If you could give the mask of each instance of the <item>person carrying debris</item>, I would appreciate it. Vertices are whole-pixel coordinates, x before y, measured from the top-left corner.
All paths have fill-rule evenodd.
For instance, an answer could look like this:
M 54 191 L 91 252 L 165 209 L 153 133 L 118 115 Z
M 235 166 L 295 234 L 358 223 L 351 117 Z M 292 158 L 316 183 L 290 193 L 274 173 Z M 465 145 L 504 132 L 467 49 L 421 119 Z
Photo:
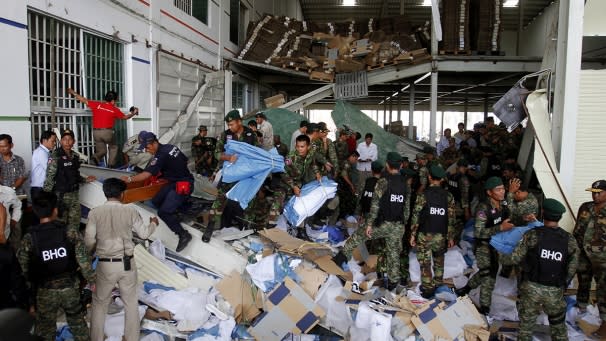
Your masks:
M 421 270 L 421 288 L 422 296 L 426 298 L 432 297 L 436 287 L 442 284 L 444 269 L 444 256 L 447 250 L 455 245 L 454 239 L 455 227 L 455 204 L 453 196 L 445 189 L 441 187 L 441 182 L 447 176 L 445 171 L 441 166 L 433 165 L 430 169 L 428 176 L 429 187 L 417 197 L 415 206 L 412 212 L 410 245 L 417 248 L 417 256 Z M 433 260 L 433 274 L 432 278 L 432 258 Z
M 25 277 L 28 281 L 36 299 L 36 325 L 35 334 L 46 340 L 55 340 L 57 311 L 61 308 L 65 313 L 66 319 L 75 340 L 80 341 L 89 340 L 89 331 L 85 321 L 80 300 L 79 282 L 77 274 L 78 270 L 91 286 L 94 292 L 95 276 L 91 267 L 91 261 L 85 246 L 80 237 L 70 236 L 69 229 L 66 225 L 56 220 L 58 214 L 57 197 L 54 193 L 40 192 L 33 200 L 33 210 L 40 219 L 41 224 L 30 228 L 28 233 L 24 236 L 17 256 Z
M 381 238 L 385 238 L 385 254 L 387 267 L 388 290 L 393 290 L 400 282 L 401 277 L 400 270 L 400 255 L 402 248 L 402 238 L 404 234 L 405 224 L 409 217 L 410 207 L 409 203 L 410 197 L 410 192 L 404 176 L 399 173 L 402 158 L 398 153 L 388 152 L 386 165 L 387 175 L 377 181 L 371 204 L 371 209 L 366 222 L 366 228 L 359 227 L 350 238 L 348 238 L 342 250 L 334 257 L 334 261 L 339 265 L 349 260 L 352 256 L 353 250 L 368 240 L 373 240 Z
M 95 208 L 89 212 L 84 241 L 88 249 L 96 252 L 99 262 L 96 269 L 96 289 L 93 295 L 91 322 L 91 341 L 104 340 L 104 331 L 105 319 L 114 287 L 118 284 L 120 291 L 120 297 L 124 304 L 125 315 L 124 336 L 126 340 L 139 340 L 140 328 L 138 311 L 137 270 L 133 257 L 134 250 L 133 235 L 133 229 L 139 238 L 146 239 L 153 233 L 158 224 L 158 217 L 150 217 L 149 224 L 145 224 L 137 210 L 130 205 L 121 204 L 126 186 L 125 182 L 116 178 L 109 178 L 103 182 L 103 191 L 107 200 L 104 204 Z
M 487 179 L 484 186 L 487 195 L 487 199 L 479 204 L 476 210 L 474 231 L 475 241 L 475 255 L 479 272 L 471 278 L 469 284 L 469 288 L 481 287 L 480 292 L 480 307 L 479 311 L 483 314 L 488 314 L 490 310 L 492 295 L 496 281 L 496 277 L 499 265 L 498 253 L 490 244 L 490 238 L 498 232 L 510 230 L 513 226 L 509 218 L 509 211 L 506 205 L 504 205 L 505 189 L 501 179 L 493 176 Z M 467 291 L 467 286 L 464 291 Z
M 566 303 L 564 299 L 564 291 L 575 275 L 578 263 L 579 251 L 574 237 L 559 226 L 558 222 L 566 211 L 564 205 L 555 199 L 544 199 L 543 206 L 544 226 L 528 231 L 511 255 L 500 254 L 501 262 L 506 265 L 521 264 L 522 268 L 522 282 L 520 286 L 518 305 L 520 321 L 519 341 L 529 341 L 533 339 L 532 334 L 538 316 L 542 309 L 548 317 L 552 341 L 558 341 L 569 340 L 565 323 L 566 315 Z
M 168 181 L 152 199 L 152 202 L 157 209 L 158 215 L 179 238 L 176 250 L 178 252 L 182 251 L 188 244 L 192 238 L 191 234 L 181 226 L 180 220 L 176 215 L 177 210 L 189 197 L 193 189 L 193 185 L 194 179 L 187 166 L 188 159 L 182 151 L 176 146 L 169 144 L 160 144 L 155 134 L 151 132 L 147 132 L 141 135 L 141 144 L 140 148 L 153 155 L 153 157 L 144 171 L 133 176 L 122 176 L 121 180 L 129 183 L 131 182 L 144 181 L 154 176 Z
M 230 155 L 225 153 L 225 145 L 229 140 L 244 142 L 257 147 L 256 134 L 249 128 L 241 124 L 242 120 L 240 116 L 239 111 L 234 109 L 228 112 L 224 119 L 229 128 L 223 132 L 217 142 L 215 149 L 215 156 L 219 163 L 218 168 L 222 167 L 224 161 L 234 163 L 239 155 Z M 221 181 L 218 187 L 217 196 L 211 207 L 209 214 L 209 223 L 202 237 L 202 242 L 209 242 L 212 236 L 213 230 L 222 228 L 222 215 L 227 203 L 226 194 L 236 183 L 225 183 Z
M 80 164 L 80 160 L 78 155 L 72 151 L 75 140 L 75 135 L 71 130 L 67 129 L 62 132 L 60 141 L 61 147 L 53 151 L 49 159 L 45 181 L 43 187 L 43 191 L 48 192 L 54 192 L 58 200 L 59 218 L 61 218 L 68 227 L 68 232 L 73 238 L 78 234 L 80 225 L 81 213 L 79 198 L 79 187 L 81 183 L 97 180 L 94 176 L 82 177 L 79 172 Z
M 114 168 L 118 148 L 115 142 L 114 133 L 114 127 L 115 119 L 126 120 L 138 115 L 138 108 L 133 106 L 129 110 L 129 114 L 125 115 L 120 109 L 115 106 L 118 99 L 118 94 L 114 91 L 108 91 L 104 98 L 105 102 L 102 102 L 90 100 L 78 94 L 71 88 L 67 88 L 67 93 L 74 96 L 80 102 L 88 106 L 92 110 L 93 137 L 95 144 L 95 153 L 93 158 L 97 165 L 107 153 L 107 144 L 109 148 L 108 168 Z

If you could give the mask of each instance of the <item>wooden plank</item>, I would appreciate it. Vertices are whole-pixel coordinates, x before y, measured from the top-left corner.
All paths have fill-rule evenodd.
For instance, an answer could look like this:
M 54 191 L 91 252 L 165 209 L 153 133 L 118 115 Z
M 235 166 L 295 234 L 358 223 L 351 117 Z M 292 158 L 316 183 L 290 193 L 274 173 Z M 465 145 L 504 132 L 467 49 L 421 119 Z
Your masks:
M 160 182 L 158 183 L 146 186 L 142 186 L 141 182 L 132 183 L 128 185 L 139 185 L 139 187 L 134 187 L 128 188 L 127 184 L 127 189 L 124 193 L 122 203 L 130 203 L 149 200 L 155 196 L 159 192 L 161 188 L 165 186 L 168 182 L 164 180 L 160 180 Z

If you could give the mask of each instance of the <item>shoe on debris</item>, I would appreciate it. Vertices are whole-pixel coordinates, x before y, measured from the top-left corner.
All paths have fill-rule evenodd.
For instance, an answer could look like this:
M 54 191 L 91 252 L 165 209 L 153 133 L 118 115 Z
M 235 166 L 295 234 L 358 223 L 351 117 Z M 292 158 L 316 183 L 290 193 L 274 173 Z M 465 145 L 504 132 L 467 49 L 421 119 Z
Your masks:
M 192 238 L 191 234 L 187 231 L 184 231 L 179 237 L 178 246 L 177 244 L 176 251 L 178 252 L 182 251 L 188 244 L 191 240 Z
M 206 228 L 202 236 L 202 241 L 206 243 L 207 243 L 211 240 L 213 232 L 214 232 L 214 222 L 211 221 Z
M 457 289 L 455 289 L 455 294 L 458 296 L 464 296 L 468 294 L 471 290 L 471 288 L 469 285 L 465 285 L 464 287 Z
M 434 296 L 435 290 L 435 288 L 425 288 L 421 286 L 420 288 L 421 294 L 422 297 L 426 299 L 430 299 Z

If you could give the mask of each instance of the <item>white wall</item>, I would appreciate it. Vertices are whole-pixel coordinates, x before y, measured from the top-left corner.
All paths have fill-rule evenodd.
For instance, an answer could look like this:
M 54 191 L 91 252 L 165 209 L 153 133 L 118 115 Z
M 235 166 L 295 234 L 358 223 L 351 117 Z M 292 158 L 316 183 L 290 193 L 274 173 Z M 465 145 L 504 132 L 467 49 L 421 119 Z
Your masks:
M 542 57 L 551 28 L 555 19 L 557 22 L 558 14 L 558 2 L 554 2 L 544 9 L 541 15 L 537 16 L 535 20 L 530 23 L 522 32 L 520 47 L 520 56 L 537 56 Z
M 589 36 L 606 36 L 606 25 L 604 25 L 604 15 L 606 12 L 606 1 L 602 0 L 587 0 L 585 5 L 585 9 L 583 21 L 583 27 L 584 35 Z

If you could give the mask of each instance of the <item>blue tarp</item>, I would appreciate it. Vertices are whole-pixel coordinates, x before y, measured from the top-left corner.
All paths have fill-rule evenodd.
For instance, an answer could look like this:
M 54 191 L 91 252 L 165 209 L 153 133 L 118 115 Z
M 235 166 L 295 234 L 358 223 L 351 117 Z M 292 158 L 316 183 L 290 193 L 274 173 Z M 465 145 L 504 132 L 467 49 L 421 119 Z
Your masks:
M 232 155 L 236 154 L 238 158 L 234 164 L 224 160 L 222 175 L 222 182 L 231 183 L 237 182 L 227 194 L 227 198 L 238 202 L 243 209 L 246 209 L 249 203 L 255 196 L 270 172 L 275 173 L 284 172 L 284 159 L 274 147 L 269 151 L 251 145 L 243 142 L 233 141 L 229 140 L 225 146 L 225 154 Z
M 512 228 L 511 230 L 498 233 L 491 237 L 490 244 L 498 251 L 505 254 L 511 254 L 525 233 L 531 229 L 539 226 L 543 226 L 543 223 L 539 221 L 534 221 L 525 226 L 521 226 Z

